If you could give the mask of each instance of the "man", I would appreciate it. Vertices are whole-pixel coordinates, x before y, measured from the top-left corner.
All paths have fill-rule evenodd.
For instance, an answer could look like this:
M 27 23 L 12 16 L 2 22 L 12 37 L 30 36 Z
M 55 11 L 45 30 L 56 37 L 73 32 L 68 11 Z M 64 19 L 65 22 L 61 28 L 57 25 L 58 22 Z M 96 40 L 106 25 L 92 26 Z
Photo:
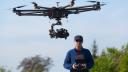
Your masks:
M 89 69 L 92 68 L 92 67 L 94 63 L 92 56 L 89 50 L 84 48 L 83 47 L 82 45 L 83 41 L 83 37 L 80 35 L 78 35 L 74 37 L 75 43 L 75 48 L 68 51 L 66 57 L 64 61 L 64 65 L 63 63 L 64 67 L 65 68 L 69 70 L 71 71 L 69 72 L 89 72 Z

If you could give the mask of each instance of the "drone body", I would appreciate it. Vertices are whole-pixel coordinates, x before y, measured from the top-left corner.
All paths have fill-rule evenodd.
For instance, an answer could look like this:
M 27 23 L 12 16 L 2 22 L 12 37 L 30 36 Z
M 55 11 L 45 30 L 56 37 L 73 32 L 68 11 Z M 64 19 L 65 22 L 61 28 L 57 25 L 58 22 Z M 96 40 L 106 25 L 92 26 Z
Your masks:
M 66 39 L 69 35 L 69 34 L 66 29 L 64 29 L 65 31 L 59 31 L 59 32 L 54 30 L 54 26 L 57 25 L 62 25 L 61 20 L 63 18 L 68 18 L 68 15 L 73 14 L 77 14 L 83 12 L 98 10 L 99 10 L 102 8 L 100 7 L 106 4 L 100 4 L 100 2 L 94 1 L 88 1 L 90 2 L 94 2 L 94 4 L 90 5 L 77 7 L 73 7 L 75 3 L 74 1 L 76 0 L 72 0 L 71 2 L 72 3 L 66 6 L 60 7 L 58 5 L 58 1 L 57 3 L 57 7 L 46 7 L 38 6 L 38 4 L 34 2 L 31 3 L 34 5 L 34 9 L 27 10 L 19 9 L 17 8 L 21 8 L 25 6 L 24 4 L 24 6 L 20 6 L 13 8 L 13 12 L 20 16 L 47 16 L 51 19 L 54 19 L 58 22 L 54 24 L 54 22 L 51 26 L 51 28 L 49 32 L 53 32 L 49 34 L 51 37 L 52 38 L 64 38 Z M 63 28 L 59 29 L 61 30 Z M 66 33 L 64 32 L 66 31 Z M 62 32 L 64 33 L 61 33 Z M 60 35 L 61 34 L 63 35 Z

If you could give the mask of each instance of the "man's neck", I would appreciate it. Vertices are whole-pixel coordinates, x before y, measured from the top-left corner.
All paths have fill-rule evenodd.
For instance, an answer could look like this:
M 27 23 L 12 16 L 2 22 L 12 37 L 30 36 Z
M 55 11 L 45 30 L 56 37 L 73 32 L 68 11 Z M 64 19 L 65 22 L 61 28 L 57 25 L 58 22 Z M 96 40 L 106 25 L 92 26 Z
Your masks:
M 76 50 L 81 50 L 82 46 L 78 47 L 76 45 L 75 49 L 76 47 Z

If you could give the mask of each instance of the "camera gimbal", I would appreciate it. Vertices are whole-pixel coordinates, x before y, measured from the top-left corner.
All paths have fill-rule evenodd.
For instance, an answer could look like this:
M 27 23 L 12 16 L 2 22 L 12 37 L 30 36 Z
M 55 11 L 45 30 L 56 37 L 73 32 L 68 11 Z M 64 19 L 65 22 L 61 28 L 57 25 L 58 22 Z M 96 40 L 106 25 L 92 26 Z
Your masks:
M 63 28 L 58 29 L 54 30 L 54 26 L 58 25 L 62 25 L 61 21 L 59 20 L 57 20 L 57 23 L 53 23 L 51 26 L 51 29 L 49 29 L 49 34 L 51 38 L 63 38 L 67 39 L 67 38 L 69 35 L 68 30 Z

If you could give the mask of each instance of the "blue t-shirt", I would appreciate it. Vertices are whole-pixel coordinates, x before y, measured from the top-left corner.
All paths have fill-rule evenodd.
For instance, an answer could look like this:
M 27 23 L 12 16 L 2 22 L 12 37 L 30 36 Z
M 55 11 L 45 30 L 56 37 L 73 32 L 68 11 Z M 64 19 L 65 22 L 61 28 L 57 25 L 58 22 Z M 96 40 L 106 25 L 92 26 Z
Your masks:
M 72 65 L 76 63 L 76 58 L 80 58 L 81 59 L 85 61 L 83 61 L 86 65 L 86 69 L 89 69 L 93 66 L 94 62 L 91 54 L 89 50 L 84 48 L 81 48 L 80 53 L 79 51 L 79 55 L 76 49 L 75 48 L 70 50 L 67 52 L 67 53 L 66 57 L 64 61 L 64 65 L 63 63 L 64 68 L 69 69 L 67 70 L 71 70 L 72 69 Z

